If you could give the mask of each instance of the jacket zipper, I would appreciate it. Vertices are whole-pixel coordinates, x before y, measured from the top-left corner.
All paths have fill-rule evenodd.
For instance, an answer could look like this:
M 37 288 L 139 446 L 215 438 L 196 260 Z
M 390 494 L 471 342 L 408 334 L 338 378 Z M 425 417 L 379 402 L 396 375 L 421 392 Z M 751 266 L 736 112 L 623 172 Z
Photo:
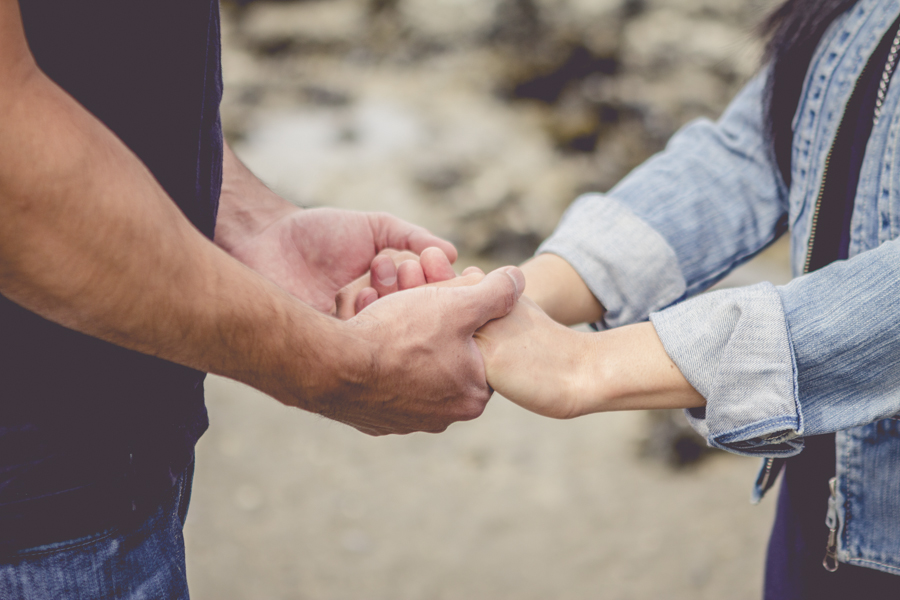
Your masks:
M 833 144 L 829 150 L 825 160 L 822 178 L 815 205 L 810 229 L 810 233 L 808 245 L 803 271 L 804 274 L 809 273 L 818 221 L 821 209 L 822 200 L 824 196 L 825 186 L 834 146 Z M 835 134 L 835 140 L 839 139 L 838 138 L 843 120 L 843 115 Z M 854 87 L 853 94 L 856 91 Z
M 809 273 L 813 251 L 816 232 L 830 164 L 835 146 L 840 134 L 842 126 L 846 116 L 846 105 L 836 130 L 833 142 L 826 156 L 822 175 L 820 188 L 818 192 L 811 223 L 808 245 L 804 266 L 803 273 Z M 900 31 L 898 31 L 890 48 L 888 58 L 882 76 L 885 86 L 889 82 L 895 67 L 898 43 L 900 43 Z M 871 55 L 859 76 L 855 81 L 849 97 L 851 99 L 856 95 L 859 84 L 865 77 L 872 67 L 872 59 Z M 880 105 L 876 104 L 876 110 L 873 116 L 873 129 L 880 116 Z M 879 94 L 886 94 L 886 87 L 879 85 Z
M 803 270 L 803 274 L 809 274 L 819 217 L 830 165 L 835 146 L 840 134 L 846 111 L 846 106 L 835 132 L 834 141 L 829 149 L 825 159 L 821 181 L 814 208 L 806 256 Z M 823 566 L 827 571 L 832 572 L 836 571 L 839 564 L 837 558 L 837 531 L 836 478 L 829 479 L 829 486 L 831 493 L 826 523 L 829 528 L 829 532 Z M 867 64 L 856 81 L 849 97 L 852 98 L 856 94 L 859 83 L 872 64 Z M 770 471 L 774 459 L 768 457 L 766 467 L 767 471 L 765 481 L 768 481 Z
M 839 138 L 842 126 L 846 116 L 846 105 L 836 130 L 833 142 L 826 156 L 823 168 L 820 187 L 816 200 L 810 228 L 810 233 L 803 271 L 804 275 L 809 273 L 812 259 L 816 233 L 830 165 L 836 143 Z M 829 480 L 830 495 L 826 524 L 829 528 L 829 532 L 823 566 L 827 571 L 832 572 L 837 570 L 839 563 L 837 559 L 837 537 L 838 525 L 836 487 L 836 476 Z M 867 72 L 872 68 L 871 57 L 855 82 L 849 98 L 853 98 L 856 95 L 860 80 L 864 79 Z M 764 482 L 768 482 L 774 459 L 768 458 L 766 466 L 766 472 Z M 900 38 L 898 33 L 894 41 Z
M 837 541 L 838 521 L 837 510 L 836 477 L 832 477 L 829 481 L 830 497 L 828 503 L 828 511 L 826 519 L 826 524 L 829 530 L 825 556 L 822 563 L 825 569 L 830 572 L 834 572 L 838 569 L 839 565 L 837 558 Z
M 830 572 L 836 571 L 839 564 L 837 560 L 837 523 L 836 496 L 835 488 L 836 478 L 830 478 L 829 483 L 831 494 L 826 521 L 829 531 L 823 563 L 824 568 Z M 829 150 L 825 160 L 821 182 L 816 201 L 810 229 L 810 234 L 803 272 L 805 274 L 809 273 L 815 240 L 816 231 L 829 168 L 835 144 L 833 143 Z M 845 115 L 843 114 L 836 130 L 834 140 L 838 139 Z M 856 91 L 861 74 L 854 86 L 850 96 L 852 98 Z M 774 459 L 769 458 L 770 464 L 766 465 L 767 469 L 771 469 L 771 463 Z
M 767 490 L 773 467 L 775 458 L 768 457 L 765 460 L 762 478 L 758 486 L 763 494 Z

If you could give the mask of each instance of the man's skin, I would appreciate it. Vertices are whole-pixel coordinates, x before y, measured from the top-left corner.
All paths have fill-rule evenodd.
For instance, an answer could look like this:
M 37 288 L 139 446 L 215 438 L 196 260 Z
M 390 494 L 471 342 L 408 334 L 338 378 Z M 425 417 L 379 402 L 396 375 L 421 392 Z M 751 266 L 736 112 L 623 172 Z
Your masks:
M 331 417 L 372 435 L 444 430 L 451 422 L 478 417 L 490 396 L 482 359 L 471 336 L 480 325 L 509 313 L 525 285 L 521 271 L 513 268 L 493 272 L 475 285 L 440 289 L 421 288 L 394 295 L 345 322 L 322 313 L 333 310 L 336 291 L 364 274 L 373 258 L 387 246 L 418 253 L 435 245 L 455 259 L 455 249 L 425 231 L 390 217 L 328 210 L 300 211 L 271 194 L 227 150 L 220 222 L 214 245 L 192 226 L 139 160 L 109 130 L 41 72 L 28 49 L 16 0 L 0 0 L 0 294 L 51 321 L 121 346 L 245 382 L 287 404 Z

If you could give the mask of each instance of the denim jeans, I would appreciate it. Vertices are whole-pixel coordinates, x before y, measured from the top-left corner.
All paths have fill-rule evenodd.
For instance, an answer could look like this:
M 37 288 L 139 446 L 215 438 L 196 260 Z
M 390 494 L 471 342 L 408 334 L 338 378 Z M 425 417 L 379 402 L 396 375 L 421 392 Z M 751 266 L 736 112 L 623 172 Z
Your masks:
M 162 504 L 150 517 L 133 526 L 114 527 L 86 537 L 34 547 L 0 557 L 0 597 L 4 600 L 61 600 L 65 599 L 128 600 L 185 600 L 189 598 L 186 578 L 183 530 L 191 493 L 193 466 L 192 462 Z

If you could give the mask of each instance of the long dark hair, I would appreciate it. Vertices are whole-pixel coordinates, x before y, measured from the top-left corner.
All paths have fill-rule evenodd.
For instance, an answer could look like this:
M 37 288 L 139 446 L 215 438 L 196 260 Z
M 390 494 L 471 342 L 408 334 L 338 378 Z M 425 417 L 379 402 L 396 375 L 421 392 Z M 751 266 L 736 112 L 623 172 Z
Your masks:
M 765 19 L 761 26 L 761 32 L 769 37 L 764 58 L 772 64 L 768 84 L 768 100 L 766 116 L 769 136 L 776 160 L 786 185 L 790 186 L 790 162 L 793 133 L 791 125 L 798 103 L 806 73 L 818 42 L 831 22 L 855 4 L 857 0 L 786 0 Z

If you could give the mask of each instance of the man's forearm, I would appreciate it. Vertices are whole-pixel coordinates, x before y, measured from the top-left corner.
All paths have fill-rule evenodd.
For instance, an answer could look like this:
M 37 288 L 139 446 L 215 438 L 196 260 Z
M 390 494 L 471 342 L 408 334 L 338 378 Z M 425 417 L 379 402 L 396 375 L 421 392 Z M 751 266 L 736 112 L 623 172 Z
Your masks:
M 35 67 L 27 67 L 11 88 L 3 81 L 0 148 L 0 294 L 57 323 L 122 346 L 200 369 L 242 380 L 284 399 L 285 388 L 314 390 L 331 384 L 312 380 L 326 375 L 312 363 L 342 357 L 345 352 L 329 351 L 341 344 L 339 324 L 297 301 L 217 248 L 190 224 L 138 159 L 110 132 Z

